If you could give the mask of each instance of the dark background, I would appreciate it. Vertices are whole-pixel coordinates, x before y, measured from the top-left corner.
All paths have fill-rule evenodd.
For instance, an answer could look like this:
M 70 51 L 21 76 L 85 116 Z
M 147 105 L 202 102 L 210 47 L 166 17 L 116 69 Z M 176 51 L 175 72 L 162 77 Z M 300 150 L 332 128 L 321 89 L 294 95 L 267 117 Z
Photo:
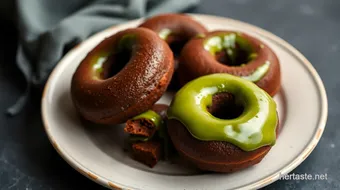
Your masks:
M 233 18 L 253 24 L 272 32 L 290 43 L 306 56 L 317 70 L 324 82 L 327 92 L 329 104 L 329 114 L 326 129 L 318 145 L 309 157 L 297 168 L 292 172 L 302 174 L 327 174 L 327 180 L 321 181 L 279 181 L 265 188 L 268 189 L 340 189 L 340 167 L 339 150 L 340 144 L 337 138 L 340 132 L 336 127 L 340 117 L 340 80 L 338 76 L 340 69 L 340 1 L 300 0 L 205 0 L 197 7 L 186 12 L 209 14 Z M 24 111 L 19 115 L 13 118 L 8 117 L 0 112 L 0 190 L 11 189 L 37 190 L 48 189 L 103 189 L 102 187 L 87 179 L 67 165 L 52 147 L 47 138 L 43 129 L 40 113 L 40 93 L 35 93 Z M 15 54 L 17 41 L 15 27 L 7 21 L 1 21 L 0 40 L 0 111 L 3 112 L 15 102 L 24 89 L 24 81 L 19 71 L 15 67 Z

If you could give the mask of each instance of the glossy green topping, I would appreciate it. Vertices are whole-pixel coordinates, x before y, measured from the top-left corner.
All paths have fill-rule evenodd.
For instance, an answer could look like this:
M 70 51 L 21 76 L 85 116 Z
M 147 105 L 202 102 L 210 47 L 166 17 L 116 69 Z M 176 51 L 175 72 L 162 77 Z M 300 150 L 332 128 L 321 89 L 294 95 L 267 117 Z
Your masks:
M 158 138 L 162 139 L 164 144 L 164 155 L 166 159 L 169 157 L 171 148 L 171 144 L 167 131 L 166 125 L 164 121 L 159 114 L 151 110 L 149 110 L 133 118 L 134 119 L 147 119 L 151 120 L 158 129 L 156 134 Z M 137 141 L 141 141 L 145 142 L 151 140 L 155 135 L 151 137 L 145 137 L 137 135 L 130 135 L 129 140 L 132 141 L 136 142 Z
M 149 110 L 145 112 L 132 118 L 132 120 L 144 119 L 148 119 L 149 120 L 154 124 L 157 129 L 159 129 L 163 122 L 161 117 L 155 112 L 151 110 Z M 138 141 L 142 141 L 145 142 L 150 140 L 154 137 L 152 136 L 148 137 L 137 135 L 130 135 L 129 138 L 130 141 L 134 141 L 134 142 Z
M 109 54 L 111 53 L 103 51 L 101 52 L 99 52 L 95 55 L 91 57 L 91 64 L 94 71 L 96 75 L 96 77 L 99 77 L 100 75 L 103 71 L 103 65 L 107 59 Z
M 166 38 L 170 35 L 172 31 L 170 29 L 166 28 L 165 28 L 161 30 L 160 30 L 158 34 L 161 39 L 166 40 Z
M 130 135 L 129 138 L 130 141 L 134 142 L 141 141 L 145 142 L 150 140 L 152 137 L 146 137 L 138 135 Z
M 199 38 L 204 38 L 206 35 L 202 33 L 198 34 L 194 37 Z
M 227 74 L 211 74 L 196 79 L 188 83 L 178 91 L 172 101 L 167 113 L 169 119 L 175 119 L 181 122 L 195 138 L 205 141 L 227 141 L 237 146 L 246 151 L 251 151 L 267 145 L 274 145 L 276 140 L 276 126 L 278 121 L 278 117 L 276 111 L 276 104 L 272 98 L 264 91 L 251 82 L 241 78 Z M 212 96 L 220 92 L 227 92 L 232 93 L 235 97 L 235 103 L 242 105 L 244 109 L 242 114 L 236 118 L 232 119 L 221 119 L 214 116 L 207 111 L 207 107 L 211 106 L 212 102 Z
M 238 65 L 242 67 L 252 60 L 254 60 L 257 56 L 256 52 L 255 52 L 250 44 L 247 40 L 243 38 L 241 33 L 226 33 L 221 35 L 213 36 L 205 40 L 204 45 L 205 50 L 209 51 L 210 53 L 214 55 L 218 52 L 225 51 L 230 60 L 234 66 L 238 56 L 245 56 L 240 51 L 245 52 L 247 57 L 243 60 L 246 62 Z M 257 68 L 253 73 L 248 76 L 242 76 L 242 78 L 246 79 L 252 82 L 256 82 L 260 80 L 267 72 L 271 63 L 267 60 L 263 65 Z M 262 43 L 260 46 L 262 49 L 264 46 Z
M 134 120 L 143 119 L 147 119 L 153 122 L 157 129 L 158 128 L 163 124 L 163 121 L 160 115 L 155 112 L 151 110 L 149 110 L 139 115 L 132 118 Z
M 255 58 L 256 58 L 257 54 L 254 51 L 250 43 L 245 39 L 238 33 L 224 33 L 226 34 L 222 34 L 210 37 L 204 41 L 204 49 L 208 51 L 212 54 L 214 55 L 218 52 L 225 51 L 227 55 L 234 66 L 236 60 L 239 56 L 244 56 L 239 54 L 243 53 L 241 52 L 246 52 L 247 59 L 245 59 L 246 62 L 238 65 L 245 64 Z
M 125 34 L 120 40 L 116 48 L 111 47 L 107 49 L 104 48 L 103 50 L 99 51 L 94 55 L 91 58 L 91 59 L 90 63 L 92 67 L 94 72 L 95 72 L 95 76 L 99 78 L 101 74 L 103 71 L 103 65 L 108 58 L 112 53 L 118 53 L 127 49 L 131 49 L 136 39 L 136 35 L 130 34 Z
M 133 46 L 136 42 L 137 36 L 134 34 L 127 34 L 123 36 L 120 40 L 118 44 L 118 47 L 116 47 L 115 52 L 119 52 L 121 51 L 128 50 L 132 49 Z

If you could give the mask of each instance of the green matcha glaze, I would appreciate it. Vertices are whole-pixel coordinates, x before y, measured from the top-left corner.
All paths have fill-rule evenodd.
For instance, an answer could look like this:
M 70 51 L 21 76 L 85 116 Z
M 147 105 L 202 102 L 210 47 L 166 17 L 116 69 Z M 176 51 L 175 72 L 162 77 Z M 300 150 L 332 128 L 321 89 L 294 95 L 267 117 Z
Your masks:
M 166 28 L 163 29 L 158 32 L 159 37 L 164 40 L 166 40 L 166 39 L 172 32 L 170 29 Z
M 201 33 L 199 34 L 198 34 L 194 37 L 197 38 L 203 38 L 207 35 Z
M 264 64 L 256 69 L 253 73 L 247 76 L 243 76 L 241 77 L 252 82 L 256 82 L 258 81 L 266 74 L 269 69 L 271 62 L 267 61 L 266 60 L 265 64 Z
M 214 55 L 218 52 L 222 51 L 226 51 L 227 55 L 233 63 L 238 55 L 239 50 L 235 47 L 237 43 L 239 49 L 241 49 L 246 52 L 247 52 L 247 62 L 249 62 L 257 57 L 257 54 L 253 49 L 251 45 L 246 39 L 242 38 L 242 34 L 238 33 L 224 33 L 226 34 L 222 34 L 210 37 L 204 41 L 204 49 L 208 51 L 213 55 Z M 251 74 L 247 76 L 243 76 L 242 78 L 246 79 L 252 82 L 256 82 L 260 80 L 267 72 L 271 63 L 267 60 L 263 65 L 259 67 Z M 240 64 L 240 68 L 244 66 L 248 63 L 244 63 Z M 261 44 L 261 48 L 263 48 L 264 44 Z
M 103 71 L 103 62 L 104 64 L 108 57 L 108 55 L 111 53 L 103 51 L 101 52 L 99 52 L 93 56 L 91 58 L 90 64 L 91 64 L 96 77 L 100 77 L 100 75 Z
M 188 83 L 178 91 L 172 101 L 167 113 L 169 119 L 174 119 L 179 121 L 186 127 L 193 137 L 203 141 L 227 141 L 237 146 L 246 151 L 251 151 L 267 145 L 274 145 L 276 140 L 276 126 L 278 121 L 278 117 L 276 111 L 276 104 L 272 98 L 264 91 L 251 82 L 241 78 L 227 74 L 211 74 L 196 79 Z M 236 104 L 241 104 L 244 108 L 243 112 L 239 117 L 232 119 L 221 119 L 215 117 L 207 111 L 207 107 L 212 105 L 212 96 L 220 92 L 227 92 L 232 93 L 235 97 Z
M 96 78 L 100 78 L 100 76 L 103 71 L 103 65 L 108 58 L 112 53 L 118 53 L 122 51 L 132 49 L 133 44 L 135 44 L 136 39 L 136 35 L 131 34 L 127 34 L 123 36 L 118 43 L 118 44 L 115 49 L 111 48 L 105 48 L 102 50 L 97 52 L 91 57 L 90 64 L 91 65 L 94 72 L 95 72 L 95 76 Z
M 170 154 L 171 146 L 172 145 L 169 138 L 167 131 L 166 125 L 164 121 L 159 114 L 151 110 L 149 110 L 139 115 L 134 117 L 133 119 L 148 119 L 153 122 L 156 127 L 158 128 L 157 133 L 156 132 L 158 138 L 162 139 L 164 144 L 164 154 L 165 158 L 168 158 Z M 129 140 L 134 142 L 138 141 L 142 141 L 145 142 L 150 140 L 154 138 L 154 136 L 150 137 L 146 137 L 135 135 L 130 135 Z
M 163 123 L 163 121 L 160 115 L 155 112 L 151 110 L 149 110 L 145 112 L 132 118 L 134 120 L 143 119 L 147 119 L 153 122 L 157 129 L 159 129 Z
M 114 50 L 116 53 L 119 52 L 126 50 L 131 50 L 133 46 L 136 42 L 137 36 L 134 34 L 126 34 L 119 40 L 118 45 Z
M 132 120 L 144 119 L 148 119 L 149 120 L 154 124 L 157 129 L 159 129 L 163 122 L 161 117 L 155 112 L 151 110 L 149 110 L 145 112 L 132 118 Z M 153 137 L 154 136 L 148 137 L 137 135 L 130 135 L 129 138 L 129 140 L 134 142 L 138 141 L 142 141 L 145 142 L 151 140 Z
M 248 62 L 255 58 L 257 56 L 252 47 L 251 44 L 238 33 L 226 33 L 207 38 L 203 43 L 204 47 L 204 49 L 208 51 L 213 55 L 214 55 L 218 52 L 222 51 L 226 51 L 227 55 L 233 63 L 235 61 L 240 49 L 246 52 L 248 56 L 247 59 Z
M 134 120 L 143 119 L 147 119 L 153 122 L 153 123 L 158 130 L 157 129 L 157 134 L 158 136 L 166 141 L 168 137 L 167 136 L 166 126 L 165 125 L 163 120 L 159 114 L 151 110 L 149 110 L 139 115 L 132 118 Z M 129 139 L 132 141 L 148 141 L 152 139 L 154 137 L 147 137 L 132 135 L 130 135 Z

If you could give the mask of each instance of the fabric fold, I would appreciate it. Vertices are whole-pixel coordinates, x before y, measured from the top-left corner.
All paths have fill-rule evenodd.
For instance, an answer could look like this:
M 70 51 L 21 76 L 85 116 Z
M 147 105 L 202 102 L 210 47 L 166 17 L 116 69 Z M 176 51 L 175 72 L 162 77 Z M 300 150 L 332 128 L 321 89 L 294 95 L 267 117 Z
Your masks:
M 62 0 L 56 1 L 34 0 L 17 0 L 16 3 L 17 24 L 19 32 L 19 44 L 16 57 L 17 65 L 25 77 L 27 83 L 27 87 L 24 93 L 13 106 L 8 109 L 7 114 L 14 115 L 21 111 L 29 97 L 32 86 L 38 87 L 42 88 L 52 70 L 65 53 L 75 45 L 86 39 L 91 35 L 106 28 L 134 19 L 144 17 L 149 17 L 160 13 L 181 12 L 198 4 L 199 0 L 134 0 L 125 1 L 121 0 Z

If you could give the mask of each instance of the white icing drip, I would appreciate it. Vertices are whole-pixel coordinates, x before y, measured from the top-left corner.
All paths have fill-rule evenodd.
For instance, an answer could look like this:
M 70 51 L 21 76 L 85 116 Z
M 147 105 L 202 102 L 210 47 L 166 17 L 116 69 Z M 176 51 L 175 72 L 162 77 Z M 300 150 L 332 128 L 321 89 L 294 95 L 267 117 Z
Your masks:
M 166 39 L 171 32 L 171 30 L 166 28 L 164 29 L 163 29 L 158 33 L 159 37 L 163 39 L 164 41 Z
M 266 61 L 265 64 L 264 64 L 256 69 L 251 75 L 246 76 L 242 76 L 242 78 L 243 78 L 250 81 L 255 82 L 256 82 L 262 78 L 267 72 L 269 69 L 269 67 L 271 63 L 268 61 Z
M 229 125 L 225 126 L 224 131 L 227 135 L 233 138 L 242 143 L 249 143 L 247 142 L 259 143 L 262 139 L 262 129 L 266 122 L 269 112 L 269 103 L 267 99 L 263 97 L 264 96 L 257 92 L 254 92 L 258 101 L 259 105 L 259 111 L 256 116 L 255 116 L 249 120 L 245 123 L 240 124 L 234 127 L 238 127 L 238 131 L 237 129 L 235 130 L 233 126 Z M 249 139 L 253 139 L 250 142 Z
M 98 58 L 97 62 L 94 64 L 93 68 L 96 70 L 102 68 L 103 63 L 107 60 L 107 57 L 101 57 L 99 58 Z
M 237 35 L 233 33 L 229 35 L 225 35 L 224 38 L 223 47 L 228 48 L 235 48 L 236 36 Z
M 202 104 L 201 103 L 202 98 L 203 98 L 210 94 L 216 94 L 214 93 L 218 92 L 218 88 L 216 87 L 205 87 L 207 88 L 203 88 L 197 96 L 195 96 L 195 103 L 198 105 Z
M 220 50 L 222 49 L 222 39 L 218 36 L 210 38 L 205 44 L 204 47 L 207 51 L 211 51 L 210 50 L 211 47 L 215 47 L 215 45 L 217 49 Z

